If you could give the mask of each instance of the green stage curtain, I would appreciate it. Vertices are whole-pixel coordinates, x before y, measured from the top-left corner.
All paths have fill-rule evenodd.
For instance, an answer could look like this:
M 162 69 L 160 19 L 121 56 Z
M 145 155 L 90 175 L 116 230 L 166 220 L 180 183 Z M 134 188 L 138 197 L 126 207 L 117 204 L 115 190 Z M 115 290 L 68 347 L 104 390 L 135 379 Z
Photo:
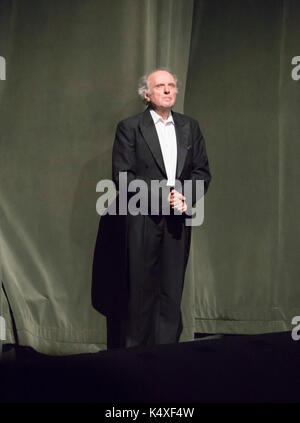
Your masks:
M 96 213 L 96 202 L 99 195 L 96 191 L 97 182 L 111 177 L 111 155 L 115 129 L 119 120 L 142 111 L 144 107 L 137 94 L 138 78 L 150 69 L 163 66 L 173 68 L 182 82 L 176 110 L 183 111 L 184 92 L 190 47 L 193 11 L 193 0 L 83 0 L 34 0 L 10 1 L 0 1 L 1 28 L 0 53 L 6 60 L 7 80 L 0 82 L 0 141 L 1 277 L 14 317 L 19 345 L 29 345 L 41 352 L 51 354 L 66 354 L 98 351 L 106 348 L 106 322 L 104 317 L 93 309 L 91 303 L 91 277 L 93 253 L 100 216 Z M 1 312 L 7 323 L 7 343 L 16 342 L 6 298 L 2 291 L 1 298 Z
M 300 226 L 298 222 L 300 199 L 298 188 L 300 149 L 300 81 L 296 81 L 291 77 L 293 56 L 300 56 L 300 2 L 296 0 L 243 0 L 195 2 L 191 50 L 185 100 L 185 113 L 191 114 L 197 118 L 207 140 L 207 145 L 213 179 L 205 201 L 205 224 L 193 232 L 194 255 L 191 275 L 195 291 L 193 307 L 189 312 L 194 318 L 194 330 L 198 332 L 248 334 L 291 330 L 292 316 L 300 315 L 299 254 Z

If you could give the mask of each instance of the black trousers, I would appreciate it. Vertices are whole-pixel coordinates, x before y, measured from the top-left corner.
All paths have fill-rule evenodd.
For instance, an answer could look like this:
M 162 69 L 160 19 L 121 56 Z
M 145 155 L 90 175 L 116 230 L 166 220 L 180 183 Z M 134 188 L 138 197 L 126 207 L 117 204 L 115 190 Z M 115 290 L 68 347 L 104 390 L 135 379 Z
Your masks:
M 186 267 L 189 253 L 191 236 L 191 227 L 185 227 L 185 217 L 172 214 L 168 216 L 128 216 L 128 265 L 129 293 L 128 318 L 122 322 L 112 318 L 107 319 L 108 339 L 108 347 L 119 347 L 148 346 L 152 345 L 177 342 L 182 331 L 181 308 L 181 301 Z

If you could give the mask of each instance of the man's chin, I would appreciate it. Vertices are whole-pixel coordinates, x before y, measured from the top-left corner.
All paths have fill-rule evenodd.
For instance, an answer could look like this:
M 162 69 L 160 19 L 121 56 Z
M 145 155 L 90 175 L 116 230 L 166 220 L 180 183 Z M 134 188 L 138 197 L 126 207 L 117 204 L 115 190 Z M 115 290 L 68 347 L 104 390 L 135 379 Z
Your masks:
M 176 103 L 171 103 L 167 105 L 162 105 L 156 108 L 159 110 L 162 111 L 170 111 L 174 105 Z
M 163 107 L 169 107 L 170 108 L 171 106 L 172 108 L 175 102 L 173 101 L 166 101 L 163 103 Z

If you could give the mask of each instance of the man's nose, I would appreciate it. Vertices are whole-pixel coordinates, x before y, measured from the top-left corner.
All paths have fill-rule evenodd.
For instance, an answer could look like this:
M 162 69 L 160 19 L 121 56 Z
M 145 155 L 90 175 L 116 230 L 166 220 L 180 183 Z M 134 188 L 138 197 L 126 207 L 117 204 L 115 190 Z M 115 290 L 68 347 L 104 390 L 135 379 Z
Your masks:
M 167 95 L 170 91 L 170 89 L 167 85 L 164 90 L 164 91 Z

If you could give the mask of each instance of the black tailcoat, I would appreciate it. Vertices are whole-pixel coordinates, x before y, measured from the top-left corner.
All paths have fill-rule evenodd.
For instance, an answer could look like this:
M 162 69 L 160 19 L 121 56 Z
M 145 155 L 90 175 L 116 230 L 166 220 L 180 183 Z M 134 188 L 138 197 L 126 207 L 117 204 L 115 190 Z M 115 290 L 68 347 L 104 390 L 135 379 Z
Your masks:
M 130 289 L 128 279 L 128 257 L 133 246 L 128 246 L 128 233 L 131 225 L 141 225 L 141 216 L 112 216 L 106 215 L 101 218 L 95 249 L 93 269 L 93 287 L 92 292 L 93 306 L 102 313 L 108 316 L 115 314 L 126 315 Z M 148 196 L 149 210 L 151 205 L 151 181 L 156 180 L 160 181 L 168 179 L 157 133 L 149 108 L 142 113 L 124 120 L 118 124 L 113 149 L 112 168 L 113 180 L 119 190 L 119 172 L 127 172 L 127 183 L 138 179 L 145 181 L 148 186 L 149 198 Z M 172 111 L 175 127 L 177 143 L 177 159 L 176 178 L 183 186 L 184 180 L 192 180 L 193 186 L 191 204 L 196 202 L 196 192 L 195 185 L 197 180 L 204 180 L 204 192 L 206 192 L 211 178 L 204 140 L 197 121 L 193 118 Z M 166 198 L 162 198 L 162 210 L 167 204 Z M 181 223 L 184 216 L 176 216 Z M 189 244 L 184 251 L 188 254 Z M 176 260 L 174 256 L 174 263 L 176 266 Z

